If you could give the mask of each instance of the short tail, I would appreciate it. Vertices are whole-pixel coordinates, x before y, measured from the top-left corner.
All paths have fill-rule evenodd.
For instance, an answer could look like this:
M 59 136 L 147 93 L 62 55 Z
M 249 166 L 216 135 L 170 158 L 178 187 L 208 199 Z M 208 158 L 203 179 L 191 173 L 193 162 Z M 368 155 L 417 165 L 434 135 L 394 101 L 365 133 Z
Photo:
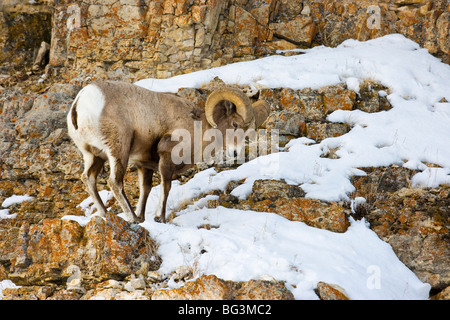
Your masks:
M 77 121 L 78 117 L 77 110 L 77 105 L 79 98 L 80 95 L 83 90 L 83 88 L 77 95 L 73 103 L 72 104 L 70 111 L 70 119 L 75 130 L 79 129 L 78 128 L 78 124 Z
M 72 124 L 76 130 L 78 129 L 77 118 L 77 109 L 76 111 L 77 103 L 77 99 L 73 104 L 71 110 L 71 118 Z

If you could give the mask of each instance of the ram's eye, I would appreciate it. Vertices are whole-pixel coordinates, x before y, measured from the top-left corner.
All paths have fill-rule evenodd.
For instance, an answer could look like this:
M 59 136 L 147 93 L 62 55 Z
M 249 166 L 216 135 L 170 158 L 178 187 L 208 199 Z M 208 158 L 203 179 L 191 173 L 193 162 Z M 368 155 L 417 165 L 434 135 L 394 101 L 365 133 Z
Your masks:
M 236 129 L 238 128 L 238 124 L 234 121 L 233 120 L 232 124 L 235 130 Z

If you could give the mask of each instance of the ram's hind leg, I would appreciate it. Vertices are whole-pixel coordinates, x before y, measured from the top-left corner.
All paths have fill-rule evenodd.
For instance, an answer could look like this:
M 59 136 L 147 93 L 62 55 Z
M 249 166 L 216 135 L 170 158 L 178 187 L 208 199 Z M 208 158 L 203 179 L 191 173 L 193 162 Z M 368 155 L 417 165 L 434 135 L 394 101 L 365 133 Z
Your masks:
M 85 150 L 83 151 L 84 165 L 84 171 L 82 175 L 82 180 L 86 186 L 89 194 L 93 200 L 94 204 L 98 211 L 101 216 L 106 216 L 106 208 L 101 199 L 98 192 L 96 183 L 97 177 L 99 173 L 103 167 L 105 160 L 92 154 L 91 152 Z
M 113 193 L 121 208 L 127 217 L 127 220 L 132 221 L 136 221 L 138 220 L 125 194 L 123 181 L 126 171 L 127 166 L 127 162 L 120 159 L 112 156 L 108 156 L 108 160 L 110 165 L 110 176 L 108 180 L 108 183 Z

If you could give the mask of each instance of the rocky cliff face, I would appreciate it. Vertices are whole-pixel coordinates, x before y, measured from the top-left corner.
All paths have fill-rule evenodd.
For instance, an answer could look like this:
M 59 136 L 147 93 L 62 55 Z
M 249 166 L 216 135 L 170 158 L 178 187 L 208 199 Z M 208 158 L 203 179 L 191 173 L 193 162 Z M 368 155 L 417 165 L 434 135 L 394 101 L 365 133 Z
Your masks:
M 17 216 L 11 219 L 0 219 L 0 280 L 9 279 L 24 287 L 17 289 L 6 289 L 3 294 L 9 299 L 150 298 L 196 298 L 200 297 L 289 299 L 293 296 L 277 281 L 255 281 L 232 283 L 210 276 L 205 276 L 183 288 L 167 292 L 158 290 L 167 281 L 154 272 L 161 262 L 156 250 L 157 246 L 144 229 L 109 214 L 106 220 L 94 219 L 85 226 L 61 218 L 67 214 L 84 215 L 78 205 L 87 195 L 79 179 L 82 168 L 81 157 L 67 136 L 65 120 L 66 113 L 81 85 L 94 78 L 107 78 L 131 81 L 147 77 L 166 77 L 264 56 L 282 50 L 320 45 L 335 46 L 350 38 L 365 40 L 395 32 L 406 35 L 445 61 L 450 62 L 450 5 L 444 0 L 327 1 L 263 0 L 242 1 L 192 0 L 151 1 L 143 0 L 34 1 L 8 0 L 1 3 L 0 20 L 0 202 L 14 194 L 28 194 L 35 199 L 8 208 Z M 449 188 L 445 186 L 429 190 L 411 188 L 410 179 L 414 171 L 403 168 L 367 168 L 368 176 L 352 180 L 357 190 L 352 197 L 363 196 L 369 201 L 357 209 L 353 216 L 366 218 L 375 232 L 392 246 L 399 258 L 424 281 L 433 285 L 433 294 L 449 286 L 448 215 L 450 204 Z M 342 84 L 314 90 L 296 90 L 285 88 L 258 90 L 259 97 L 269 102 L 273 108 L 265 128 L 280 130 L 280 142 L 286 144 L 291 138 L 303 136 L 319 141 L 348 132 L 348 125 L 328 122 L 326 116 L 337 109 L 376 112 L 390 109 L 389 101 L 378 92 L 390 90 L 372 81 L 361 85 L 359 95 Z M 278 181 L 257 181 L 248 200 L 239 200 L 224 190 L 216 191 L 220 198 L 213 205 L 276 213 L 288 219 L 335 232 L 345 232 L 352 209 L 347 203 L 328 203 L 304 198 L 302 190 Z M 51 44 L 46 70 L 30 71 L 42 41 Z M 202 107 L 210 90 L 206 86 L 201 89 L 182 88 L 178 93 Z M 127 192 L 135 203 L 138 196 L 135 174 L 132 167 L 126 182 Z M 323 284 L 318 289 L 324 296 L 343 296 L 332 284 Z M 179 280 L 191 279 L 192 274 L 179 269 Z M 102 173 L 99 183 L 106 185 L 106 176 Z M 43 72 L 45 81 L 36 83 Z M 325 157 L 335 158 L 331 150 Z
M 282 50 L 319 45 L 334 46 L 349 38 L 363 41 L 391 33 L 400 33 L 415 41 L 446 62 L 450 61 L 449 25 L 450 21 L 450 6 L 446 0 L 441 0 L 325 1 L 271 0 L 257 1 L 225 0 L 177 0 L 165 1 L 129 0 L 123 1 L 91 0 L 82 2 L 69 0 L 45 0 L 29 2 L 24 0 L 3 2 L 3 11 L 0 17 L 0 62 L 8 61 L 11 68 L 33 60 L 33 54 L 43 40 L 50 43 L 50 66 L 69 79 L 76 77 L 114 78 L 136 80 L 147 77 L 167 77 L 196 70 L 218 66 L 238 61 L 249 60 Z
M 42 94 L 25 94 L 12 88 L 5 90 L 0 118 L 2 155 L 1 160 L 0 201 L 14 194 L 27 194 L 35 198 L 8 208 L 17 215 L 12 219 L 0 219 L 0 265 L 2 277 L 24 286 L 19 289 L 8 289 L 5 296 L 10 299 L 25 298 L 123 298 L 150 299 L 154 293 L 156 298 L 211 297 L 212 292 L 203 288 L 212 280 L 201 278 L 194 282 L 204 290 L 198 293 L 198 287 L 176 290 L 172 293 L 157 291 L 167 280 L 152 272 L 158 269 L 160 259 L 156 253 L 156 245 L 143 228 L 130 224 L 111 214 L 106 220 L 94 219 L 85 226 L 61 218 L 66 214 L 85 215 L 77 205 L 88 196 L 79 180 L 82 169 L 81 157 L 69 139 L 65 127 L 65 113 L 79 87 L 68 84 L 55 84 Z M 414 171 L 394 166 L 386 168 L 367 168 L 368 176 L 352 179 L 357 190 L 350 198 L 361 196 L 367 199 L 366 204 L 352 210 L 349 203 L 305 199 L 303 190 L 282 181 L 270 180 L 256 181 L 247 200 L 240 200 L 229 193 L 242 182 L 237 181 L 223 190 L 217 190 L 218 200 L 208 205 L 264 212 L 273 212 L 293 221 L 301 221 L 311 226 L 337 232 L 346 232 L 350 216 L 367 219 L 376 233 L 392 246 L 400 259 L 423 280 L 433 285 L 433 293 L 444 289 L 449 284 L 448 251 L 448 215 L 450 203 L 449 187 L 444 186 L 434 189 L 412 189 L 410 181 Z M 338 108 L 347 108 L 375 112 L 389 108 L 389 103 L 379 96 L 378 91 L 386 88 L 368 83 L 361 87 L 360 97 L 343 85 L 325 87 L 318 90 L 262 89 L 260 94 L 274 106 L 265 128 L 282 128 L 280 140 L 283 144 L 295 137 L 303 136 L 319 140 L 347 133 L 349 129 L 345 124 L 330 123 L 325 119 L 328 113 Z M 278 296 L 281 283 L 254 282 L 251 286 L 262 285 L 263 298 L 290 297 L 284 293 Z M 185 88 L 178 93 L 202 106 L 209 90 Z M 138 194 L 137 177 L 132 167 L 126 182 L 126 189 L 133 203 L 137 202 Z M 213 278 L 227 286 L 218 297 L 242 296 L 239 290 L 251 284 L 234 284 Z M 180 280 L 190 279 L 193 275 L 180 270 Z M 78 268 L 83 276 L 71 279 L 73 268 Z M 100 179 L 101 189 L 106 187 L 105 172 Z M 109 203 L 115 213 L 119 208 L 113 201 Z M 331 151 L 323 156 L 333 159 L 336 155 Z M 72 288 L 69 284 L 76 278 L 79 285 Z M 182 181 L 189 179 L 188 175 L 181 177 Z

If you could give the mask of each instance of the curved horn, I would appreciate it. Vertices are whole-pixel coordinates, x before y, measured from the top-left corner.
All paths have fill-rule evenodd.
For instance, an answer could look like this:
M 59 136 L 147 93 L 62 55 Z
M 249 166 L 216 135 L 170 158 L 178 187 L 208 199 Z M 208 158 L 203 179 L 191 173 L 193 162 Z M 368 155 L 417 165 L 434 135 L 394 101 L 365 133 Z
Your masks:
M 211 93 L 208 98 L 205 105 L 205 112 L 206 118 L 208 122 L 211 126 L 216 127 L 217 125 L 214 119 L 214 109 L 217 104 L 221 101 L 227 100 L 233 103 L 236 107 L 236 112 L 242 117 L 245 124 L 249 124 L 250 122 L 254 120 L 253 109 L 251 105 L 250 99 L 240 90 L 235 88 L 229 87 L 218 89 Z
M 264 123 L 268 117 L 270 113 L 270 104 L 263 100 L 258 100 L 252 104 L 254 116 L 255 118 L 255 123 L 256 129 Z

